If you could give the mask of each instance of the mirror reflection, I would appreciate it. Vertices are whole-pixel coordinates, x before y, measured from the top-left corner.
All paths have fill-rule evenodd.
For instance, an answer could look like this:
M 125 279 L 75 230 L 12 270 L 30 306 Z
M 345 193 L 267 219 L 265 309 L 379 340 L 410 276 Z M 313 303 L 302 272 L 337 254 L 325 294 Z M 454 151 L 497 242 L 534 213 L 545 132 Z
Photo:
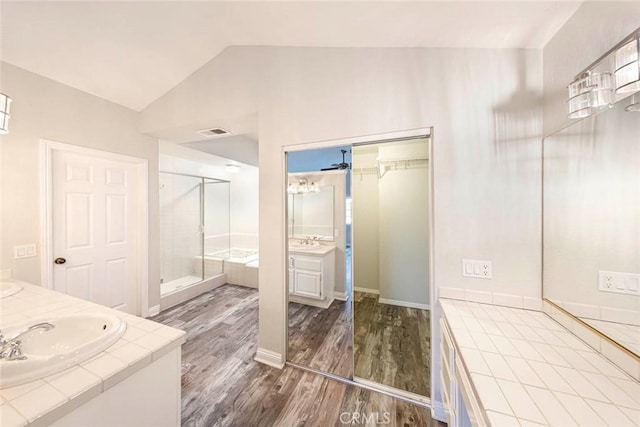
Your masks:
M 612 109 L 578 122 L 544 140 L 544 264 L 543 283 L 544 297 L 568 311 L 640 357 L 640 139 L 640 112 L 625 111 L 626 101 L 616 103 Z
M 305 239 L 333 241 L 334 203 L 334 187 L 330 185 L 318 185 L 315 181 L 310 181 L 303 175 L 290 174 L 290 181 L 288 185 L 288 232 L 290 237 L 296 239 Z
M 380 384 L 401 394 L 418 399 L 430 396 L 429 206 L 429 139 L 416 139 L 407 141 L 379 143 L 353 147 L 352 191 L 353 203 L 353 275 L 354 297 L 354 376 L 360 381 Z
M 350 262 L 346 206 L 348 194 L 348 167 L 332 166 L 343 158 L 340 148 L 348 152 L 349 146 L 288 153 L 288 198 L 287 202 L 288 234 L 288 345 L 287 360 L 295 364 L 351 379 L 353 375 L 352 342 L 352 314 L 348 271 Z

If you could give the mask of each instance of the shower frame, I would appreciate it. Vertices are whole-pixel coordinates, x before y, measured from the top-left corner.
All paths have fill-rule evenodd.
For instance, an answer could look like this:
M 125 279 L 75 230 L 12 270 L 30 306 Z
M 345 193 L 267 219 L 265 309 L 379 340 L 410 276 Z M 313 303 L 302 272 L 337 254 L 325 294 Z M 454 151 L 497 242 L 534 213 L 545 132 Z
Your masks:
M 205 205 L 205 184 L 216 184 L 225 183 L 230 185 L 230 181 L 218 178 L 200 175 L 176 172 L 164 171 L 159 171 L 159 174 L 164 174 L 188 177 L 200 179 L 199 185 L 200 189 L 199 193 L 200 199 L 200 220 L 199 229 L 200 239 L 201 273 L 201 280 L 185 286 L 186 287 L 192 286 L 207 280 L 205 266 L 205 216 L 206 212 Z M 231 218 L 228 214 L 228 242 L 227 246 L 230 250 L 231 244 L 231 239 L 230 226 Z M 231 195 L 230 188 L 227 203 L 228 210 L 230 210 Z M 163 278 L 161 278 L 161 283 L 163 283 Z

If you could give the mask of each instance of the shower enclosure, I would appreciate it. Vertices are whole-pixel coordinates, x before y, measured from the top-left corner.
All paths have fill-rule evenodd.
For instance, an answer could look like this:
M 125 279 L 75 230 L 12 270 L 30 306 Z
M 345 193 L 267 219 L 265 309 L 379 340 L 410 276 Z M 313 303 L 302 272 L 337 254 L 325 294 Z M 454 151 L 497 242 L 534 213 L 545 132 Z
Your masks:
M 229 252 L 230 246 L 230 188 L 229 181 L 208 177 L 169 172 L 159 172 L 160 194 L 161 262 L 161 295 L 167 295 L 214 277 L 223 273 L 223 260 L 214 254 Z

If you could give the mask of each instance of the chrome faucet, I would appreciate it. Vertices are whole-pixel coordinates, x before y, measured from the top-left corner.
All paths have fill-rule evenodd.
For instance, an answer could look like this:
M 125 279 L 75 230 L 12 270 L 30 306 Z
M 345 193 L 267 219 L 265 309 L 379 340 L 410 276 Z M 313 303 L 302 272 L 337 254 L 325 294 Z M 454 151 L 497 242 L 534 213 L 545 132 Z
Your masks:
M 47 322 L 41 322 L 43 323 L 38 323 L 26 328 L 19 332 L 9 339 L 5 339 L 0 331 L 0 358 L 9 361 L 27 359 L 22 353 L 21 345 L 22 341 L 18 339 L 28 333 L 35 330 L 40 329 L 47 331 L 52 329 L 56 326 Z

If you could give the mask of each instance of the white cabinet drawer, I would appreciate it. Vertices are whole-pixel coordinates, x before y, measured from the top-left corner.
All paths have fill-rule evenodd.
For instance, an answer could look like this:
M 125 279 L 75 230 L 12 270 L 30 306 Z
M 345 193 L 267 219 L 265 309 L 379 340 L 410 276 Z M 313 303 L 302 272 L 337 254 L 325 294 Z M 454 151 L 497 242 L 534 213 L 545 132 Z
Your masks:
M 317 272 L 322 272 L 323 263 L 322 259 L 300 256 L 294 256 L 290 259 L 290 266 L 298 270 L 305 270 Z M 291 265 L 292 261 L 294 265 Z

